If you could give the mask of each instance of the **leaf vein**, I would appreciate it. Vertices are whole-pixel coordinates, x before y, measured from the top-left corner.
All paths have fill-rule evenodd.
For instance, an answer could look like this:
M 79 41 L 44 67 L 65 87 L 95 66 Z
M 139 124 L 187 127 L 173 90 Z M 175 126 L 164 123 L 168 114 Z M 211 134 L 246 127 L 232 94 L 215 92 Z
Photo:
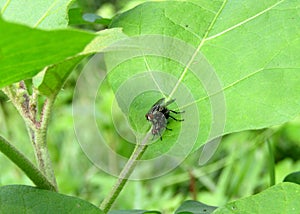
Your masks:
M 51 6 L 50 4 L 50 6 L 44 14 L 42 17 L 41 15 L 41 17 L 37 22 L 37 23 L 32 26 L 35 28 L 44 20 L 45 20 L 45 19 L 49 14 L 50 16 L 50 12 L 58 2 L 57 0 L 53 2 Z
M 239 23 L 238 23 L 235 25 L 219 33 L 209 37 L 205 39 L 206 41 L 211 40 L 220 36 L 243 25 L 244 24 L 260 16 L 269 11 L 278 5 L 285 1 L 286 0 L 282 0 L 278 2 L 262 11 L 251 17 L 250 17 Z
M 171 98 L 179 86 L 179 85 L 182 81 L 186 74 L 190 66 L 199 52 L 201 48 L 206 40 L 205 40 L 208 34 L 212 28 L 216 21 L 218 17 L 221 13 L 225 6 L 227 2 L 227 0 L 224 0 L 224 1 L 219 10 L 213 19 L 202 39 L 196 50 L 187 64 L 184 69 L 179 79 L 173 89 L 168 98 L 168 99 L 172 99 Z
M 2 9 L 1 8 L 1 13 L 3 16 L 3 14 L 11 1 L 12 0 L 7 0 Z

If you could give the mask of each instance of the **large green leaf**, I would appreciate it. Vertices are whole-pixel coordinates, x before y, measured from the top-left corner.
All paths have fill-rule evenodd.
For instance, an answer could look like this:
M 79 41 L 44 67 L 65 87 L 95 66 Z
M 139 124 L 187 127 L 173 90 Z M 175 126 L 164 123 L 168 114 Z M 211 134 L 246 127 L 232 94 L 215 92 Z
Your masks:
M 65 195 L 50 191 L 40 189 L 28 186 L 18 185 L 12 185 L 10 186 L 4 186 L 0 188 L 0 213 L 73 213 L 92 213 L 99 214 L 104 213 L 99 209 L 93 205 L 88 202 L 81 199 Z
M 67 30 L 45 31 L 31 28 L 17 24 L 10 23 L 0 19 L 0 28 L 1 32 L 0 37 L 0 87 L 2 87 L 21 80 L 33 77 L 35 75 L 46 66 L 61 62 L 67 58 L 76 55 L 84 50 L 85 46 L 96 36 L 92 34 L 73 30 Z
M 3 0 L 5 1 L 0 1 L 0 11 L 2 16 L 7 20 L 15 22 L 24 24 L 35 28 L 50 29 L 54 29 L 63 28 L 67 27 L 68 23 L 68 19 L 67 15 L 68 13 L 67 8 L 71 1 L 72 0 L 61 0 L 57 1 L 47 0 L 40 1 L 30 0 L 13 0 L 7 1 Z
M 112 53 L 106 56 L 107 66 L 110 72 L 109 79 L 121 108 L 128 115 L 134 129 L 144 133 L 149 126 L 143 117 L 152 104 L 164 94 L 176 98 L 179 108 L 186 112 L 181 116 L 186 120 L 180 124 L 171 121 L 169 125 L 174 130 L 165 132 L 162 143 L 151 145 L 150 149 L 158 155 L 168 151 L 176 140 L 180 126 L 183 137 L 179 141 L 185 149 L 196 140 L 194 148 L 198 148 L 204 143 L 218 136 L 243 130 L 264 128 L 283 123 L 293 118 L 300 113 L 300 52 L 299 1 L 272 0 L 210 1 L 173 1 L 145 3 L 116 17 L 112 22 L 111 27 L 122 27 L 124 32 L 133 38 L 111 48 Z
M 251 196 L 229 203 L 224 206 L 217 209 L 214 213 L 227 214 L 231 213 L 235 213 L 252 214 L 252 213 L 259 214 L 267 214 L 265 213 L 279 214 L 283 213 L 290 214 L 295 214 L 299 213 L 300 207 L 300 185 L 291 183 L 281 183 L 274 186 L 256 195 Z

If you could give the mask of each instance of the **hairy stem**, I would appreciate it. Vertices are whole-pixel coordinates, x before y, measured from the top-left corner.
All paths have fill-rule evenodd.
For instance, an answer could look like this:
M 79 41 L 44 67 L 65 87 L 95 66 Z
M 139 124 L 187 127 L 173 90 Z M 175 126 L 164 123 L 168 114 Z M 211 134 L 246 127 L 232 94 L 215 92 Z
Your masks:
M 35 147 L 37 157 L 39 168 L 52 183 L 56 188 L 57 190 L 57 185 L 55 176 L 48 150 L 46 136 L 47 138 L 47 130 L 49 122 L 50 117 L 52 110 L 55 98 L 47 98 L 44 104 L 41 114 L 41 119 L 39 125 L 40 126 L 36 129 L 32 130 L 31 136 Z
M 141 143 L 142 144 L 137 144 L 136 147 L 128 161 L 118 177 L 118 179 L 114 186 L 109 194 L 100 205 L 100 209 L 102 209 L 104 213 L 108 213 L 108 212 L 119 195 L 121 191 L 124 187 L 136 165 L 138 160 L 141 158 L 146 149 L 148 145 L 147 144 L 149 137 L 151 133 L 149 132 L 145 137 Z
M 37 187 L 44 189 L 51 190 L 55 190 L 56 188 L 52 184 L 44 175 L 41 171 L 34 166 L 29 159 L 28 159 L 10 143 L 7 140 L 0 136 L 0 151 L 5 155 L 21 169 L 32 181 Z
M 21 83 L 11 85 L 6 87 L 2 89 L 3 91 L 9 98 L 18 111 L 25 122 L 27 129 L 34 147 L 39 169 L 47 178 L 57 190 L 57 185 L 48 150 L 47 146 L 46 137 L 47 130 L 49 122 L 50 116 L 56 96 L 56 93 L 51 97 L 47 98 L 44 103 L 42 111 L 41 110 L 39 121 L 37 111 L 38 102 L 37 104 L 38 96 L 37 91 L 34 90 L 32 95 L 30 96 L 28 92 L 24 81 L 19 82 Z

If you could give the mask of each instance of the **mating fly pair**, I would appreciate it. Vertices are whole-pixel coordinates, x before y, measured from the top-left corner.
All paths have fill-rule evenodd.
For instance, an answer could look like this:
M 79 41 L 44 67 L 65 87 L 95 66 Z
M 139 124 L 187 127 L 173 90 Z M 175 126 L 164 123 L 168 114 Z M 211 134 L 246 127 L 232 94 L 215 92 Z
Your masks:
M 184 121 L 184 119 L 177 119 L 171 115 L 170 114 L 171 112 L 176 114 L 180 114 L 185 112 L 184 111 L 180 112 L 168 109 L 167 106 L 175 101 L 175 99 L 170 100 L 167 102 L 165 102 L 165 98 L 162 98 L 156 102 L 151 108 L 145 116 L 147 120 L 151 122 L 152 124 L 152 128 L 151 132 L 155 137 L 155 135 L 159 135 L 161 140 L 162 140 L 162 133 L 165 129 L 169 130 L 173 130 L 168 128 L 167 127 L 168 118 L 171 118 L 176 121 Z

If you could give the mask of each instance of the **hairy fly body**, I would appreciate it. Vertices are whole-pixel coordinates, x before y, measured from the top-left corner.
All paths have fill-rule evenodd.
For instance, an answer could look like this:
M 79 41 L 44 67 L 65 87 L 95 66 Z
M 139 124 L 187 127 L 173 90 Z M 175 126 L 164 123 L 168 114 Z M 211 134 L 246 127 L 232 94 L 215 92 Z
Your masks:
M 155 137 L 155 135 L 159 135 L 161 140 L 162 140 L 162 133 L 165 129 L 170 130 L 172 129 L 167 128 L 168 117 L 169 118 L 171 118 L 176 121 L 183 121 L 183 119 L 177 119 L 171 115 L 170 114 L 171 112 L 177 114 L 184 113 L 182 112 L 174 111 L 167 108 L 167 106 L 175 101 L 175 99 L 173 99 L 167 102 L 165 102 L 165 98 L 162 98 L 156 102 L 151 108 L 145 116 L 146 116 L 146 119 L 152 123 L 152 128 L 151 132 Z

